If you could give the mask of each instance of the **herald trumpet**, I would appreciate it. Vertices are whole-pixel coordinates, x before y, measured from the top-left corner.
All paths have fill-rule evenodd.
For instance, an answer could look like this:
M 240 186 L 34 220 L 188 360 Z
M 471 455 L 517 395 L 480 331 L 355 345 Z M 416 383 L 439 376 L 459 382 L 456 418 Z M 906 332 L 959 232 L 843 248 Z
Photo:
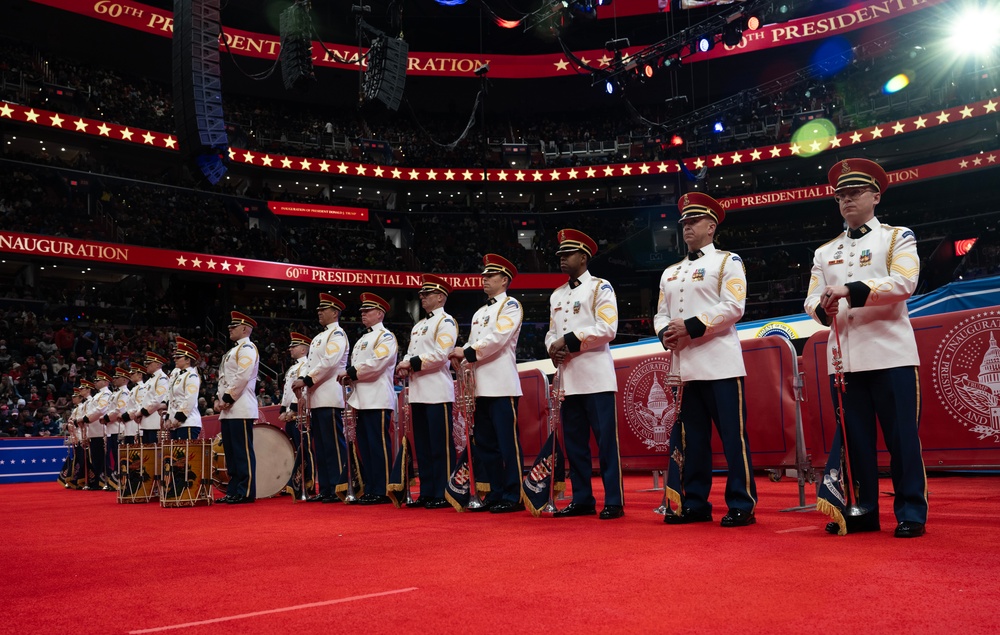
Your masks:
M 343 418 L 344 432 L 347 443 L 347 491 L 344 500 L 345 503 L 353 503 L 357 501 L 357 498 L 354 485 L 354 467 L 353 462 L 354 444 L 356 443 L 357 421 L 357 414 L 355 408 L 348 403 L 349 396 L 353 389 L 353 382 L 345 380 L 343 385 L 344 405 Z
M 469 502 L 466 508 L 473 509 L 483 508 L 484 504 L 478 493 L 475 478 L 472 445 L 474 426 L 474 415 L 476 408 L 476 378 L 474 368 L 464 360 L 456 373 L 457 387 L 455 406 L 460 416 L 464 419 L 466 428 L 466 444 L 469 478 Z
M 311 449 L 307 446 L 306 435 L 310 430 L 310 402 L 307 387 L 303 387 L 298 401 L 296 415 L 296 426 L 298 430 L 299 440 L 300 486 L 300 501 L 306 501 L 308 497 L 306 490 L 306 453 Z
M 412 408 L 410 402 L 410 387 L 409 376 L 403 377 L 402 400 L 402 406 L 400 414 L 400 424 L 397 428 L 397 434 L 401 436 L 397 441 L 397 447 L 401 449 L 412 424 Z M 401 469 L 403 484 L 406 493 L 405 500 L 406 505 L 412 505 L 415 501 L 412 497 L 409 480 L 410 474 L 407 473 L 406 465 L 404 464 Z
M 671 352 L 667 353 L 670 357 L 670 369 L 664 377 L 664 389 L 668 403 L 658 420 L 653 429 L 654 442 L 657 444 L 666 443 L 672 452 L 668 458 L 668 465 L 666 470 L 662 472 L 664 493 L 661 505 L 653 511 L 661 515 L 666 515 L 668 510 L 667 504 L 668 494 L 667 482 L 670 469 L 670 464 L 671 459 L 677 466 L 679 479 L 683 478 L 684 455 L 679 442 L 675 447 L 670 448 L 670 442 L 674 437 L 673 430 L 678 421 L 682 403 L 684 384 L 679 371 L 679 359 Z

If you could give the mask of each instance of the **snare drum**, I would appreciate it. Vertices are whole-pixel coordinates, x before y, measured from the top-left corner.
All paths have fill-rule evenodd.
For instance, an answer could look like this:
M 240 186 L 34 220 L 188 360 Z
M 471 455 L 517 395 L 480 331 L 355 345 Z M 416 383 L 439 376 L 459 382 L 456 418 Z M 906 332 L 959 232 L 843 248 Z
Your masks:
M 180 439 L 167 441 L 162 444 L 160 500 L 162 507 L 182 507 L 204 505 L 209 505 L 213 502 L 212 495 L 211 468 L 212 442 L 208 440 L 198 440 Z
M 254 477 L 256 498 L 267 498 L 277 495 L 287 484 L 292 474 L 295 457 L 294 447 L 283 431 L 275 426 L 265 423 L 256 423 L 253 427 L 253 438 L 256 467 Z M 225 491 L 229 481 L 220 433 L 212 442 L 211 462 L 214 470 L 213 482 L 220 490 Z
M 118 451 L 118 476 L 121 486 L 117 494 L 117 503 L 146 503 L 158 497 L 159 493 L 158 485 L 160 474 L 159 470 L 160 462 L 158 458 L 159 448 L 158 444 L 120 445 Z

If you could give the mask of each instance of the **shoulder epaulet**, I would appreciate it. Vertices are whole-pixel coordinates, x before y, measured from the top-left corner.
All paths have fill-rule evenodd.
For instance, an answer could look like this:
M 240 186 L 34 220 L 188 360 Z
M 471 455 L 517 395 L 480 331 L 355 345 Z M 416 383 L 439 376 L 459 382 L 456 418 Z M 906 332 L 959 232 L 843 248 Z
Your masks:
M 671 267 L 682 265 L 684 263 L 684 259 L 681 260 L 676 262 L 672 264 L 664 268 L 667 269 Z
M 821 249 L 832 243 L 843 239 L 846 234 L 844 233 L 846 232 L 841 232 L 837 237 L 820 245 L 817 249 Z

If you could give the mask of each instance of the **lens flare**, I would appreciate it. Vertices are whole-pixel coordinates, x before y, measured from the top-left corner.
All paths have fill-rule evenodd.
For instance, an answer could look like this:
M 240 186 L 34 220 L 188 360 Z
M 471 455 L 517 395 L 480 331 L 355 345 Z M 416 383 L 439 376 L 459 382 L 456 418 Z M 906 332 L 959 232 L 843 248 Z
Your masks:
M 889 79 L 882 88 L 882 92 L 885 94 L 892 94 L 898 92 L 910 84 L 910 78 L 905 73 L 901 73 Z
M 830 148 L 831 142 L 837 131 L 835 125 L 827 119 L 819 118 L 810 121 L 802 126 L 792 136 L 792 143 L 799 146 L 798 157 L 812 157 Z

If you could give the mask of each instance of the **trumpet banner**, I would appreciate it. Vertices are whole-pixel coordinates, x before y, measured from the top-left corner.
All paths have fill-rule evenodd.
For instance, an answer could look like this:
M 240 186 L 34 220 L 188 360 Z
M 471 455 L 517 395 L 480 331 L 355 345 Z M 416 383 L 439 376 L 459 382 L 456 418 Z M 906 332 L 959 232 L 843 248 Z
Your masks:
M 456 461 L 456 467 L 449 478 L 446 487 L 445 498 L 457 511 L 462 512 L 468 506 L 470 499 L 469 483 L 470 479 L 468 453 L 468 447 L 460 452 Z M 477 492 L 490 492 L 490 485 L 486 481 L 480 483 L 479 479 L 484 478 L 486 473 L 481 469 L 481 463 L 474 458 L 474 474 L 477 480 L 476 487 Z
M 305 461 L 305 491 L 307 496 L 312 496 L 315 492 L 316 480 L 314 456 L 313 457 L 311 431 L 303 431 L 301 445 L 296 444 L 296 456 L 291 476 L 287 487 L 295 499 L 301 498 L 302 492 L 303 469 L 302 464 L 303 458 Z M 304 445 L 304 455 L 301 450 Z M 293 443 L 297 440 L 293 438 Z
M 406 500 L 406 493 L 408 489 L 414 482 L 413 460 L 408 438 L 404 435 L 401 441 L 400 447 L 393 463 L 387 488 L 387 495 L 392 501 L 396 508 L 400 508 Z
M 360 470 L 360 461 L 357 452 L 357 447 L 355 443 L 349 443 L 348 456 L 348 461 L 350 461 L 350 472 L 353 477 L 354 489 L 354 496 L 361 497 L 364 493 L 364 485 Z M 335 489 L 336 494 L 342 501 L 346 500 L 348 488 L 348 467 L 345 466 L 338 480 L 338 484 Z
M 550 433 L 543 445 L 531 469 L 523 480 L 524 501 L 527 509 L 534 517 L 538 517 L 552 494 L 549 489 L 554 486 L 554 491 L 563 491 L 565 487 L 565 463 L 560 445 L 555 441 L 554 433 Z M 555 472 L 553 480 L 553 469 Z

